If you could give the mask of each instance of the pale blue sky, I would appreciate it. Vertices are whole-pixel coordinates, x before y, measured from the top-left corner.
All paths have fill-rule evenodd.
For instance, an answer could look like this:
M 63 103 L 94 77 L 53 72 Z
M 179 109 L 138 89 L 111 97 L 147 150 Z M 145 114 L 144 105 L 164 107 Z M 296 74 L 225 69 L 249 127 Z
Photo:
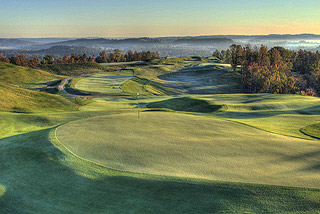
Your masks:
M 168 36 L 191 35 L 230 34 L 259 34 L 282 33 L 320 33 L 320 1 L 316 0 L 270 0 L 266 1 L 258 0 L 164 0 L 91 0 L 57 0 L 53 1 L 43 0 L 0 0 L 0 37 L 118 37 L 143 36 Z

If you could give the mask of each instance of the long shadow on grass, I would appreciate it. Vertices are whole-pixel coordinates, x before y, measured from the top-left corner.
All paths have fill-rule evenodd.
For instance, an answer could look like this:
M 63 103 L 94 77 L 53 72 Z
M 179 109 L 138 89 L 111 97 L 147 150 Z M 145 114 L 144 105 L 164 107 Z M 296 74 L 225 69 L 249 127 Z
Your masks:
M 233 76 L 232 73 L 227 71 L 229 70 L 222 66 L 214 65 L 207 65 L 205 66 L 201 66 L 185 67 L 182 69 L 175 72 L 170 73 L 158 76 L 158 78 L 167 81 L 171 81 L 171 83 L 167 83 L 168 86 L 177 89 L 183 90 L 187 90 L 189 94 L 212 94 L 216 93 L 221 94 L 233 93 L 237 93 L 241 92 L 241 82 L 239 76 Z
M 224 112 L 222 113 L 224 118 L 228 118 L 233 119 L 231 118 L 240 119 L 259 118 L 265 118 L 280 115 L 286 114 L 301 115 L 320 115 L 320 107 L 316 106 L 301 109 L 289 110 L 285 110 L 281 111 L 277 110 L 263 110 L 263 107 L 254 107 L 254 105 L 250 110 L 252 111 L 248 112 L 242 112 L 232 111 Z
M 308 171 L 312 171 L 316 173 L 320 173 L 320 150 L 318 151 L 316 151 L 299 154 L 300 155 L 288 156 L 284 157 L 278 160 L 272 161 L 272 163 L 276 163 L 281 164 L 281 162 L 295 162 L 297 161 L 310 160 L 307 162 L 311 163 L 312 162 L 314 163 L 300 170 Z
M 175 98 L 157 102 L 151 103 L 147 105 L 147 107 L 152 109 L 157 108 L 164 108 L 169 109 L 175 111 L 195 112 L 204 113 L 210 113 L 218 111 L 224 107 L 221 105 L 215 105 L 208 102 L 204 100 L 195 99 L 187 97 L 183 97 L 181 98 Z
M 293 212 L 314 212 L 320 209 L 320 189 L 296 188 L 232 183 L 212 182 L 195 183 L 195 181 L 177 180 L 170 178 L 142 175 L 138 175 L 110 170 L 69 155 L 67 156 L 51 144 L 49 137 L 50 130 L 42 130 L 0 140 L 0 183 L 6 187 L 6 193 L 0 197 L 0 213 L 223 213 L 241 213 L 245 212 L 258 213 Z

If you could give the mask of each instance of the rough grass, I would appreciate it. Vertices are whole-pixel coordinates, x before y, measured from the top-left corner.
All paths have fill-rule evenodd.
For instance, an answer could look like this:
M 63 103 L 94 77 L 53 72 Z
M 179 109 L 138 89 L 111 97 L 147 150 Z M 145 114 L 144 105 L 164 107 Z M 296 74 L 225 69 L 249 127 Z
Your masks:
M 5 63 L 0 63 L 0 111 L 23 112 L 32 112 L 55 111 L 73 111 L 78 109 L 78 106 L 70 101 L 60 96 L 56 95 L 49 94 L 44 92 L 40 92 L 33 90 L 25 89 L 28 88 L 33 88 L 49 86 L 55 85 L 61 77 L 39 70 L 17 66 Z
M 195 99 L 187 97 L 183 97 L 179 98 L 173 98 L 168 100 L 151 103 L 146 106 L 149 108 L 164 108 L 176 111 L 196 112 L 205 113 L 210 113 L 218 111 L 222 109 L 224 105 L 216 105 L 212 104 L 207 101 L 203 100 Z
M 23 112 L 37 112 L 60 111 L 73 111 L 78 109 L 78 106 L 74 103 L 61 96 L 49 94 L 44 92 L 39 92 L 21 88 L 16 86 L 10 85 L 5 85 L 0 83 L 0 111 Z
M 320 139 L 320 124 L 314 124 L 309 126 L 308 126 L 301 129 L 301 133 L 302 131 L 303 133 L 312 137 Z
M 6 84 L 10 84 L 20 86 L 27 88 L 41 87 L 41 85 L 45 85 L 47 84 L 49 85 L 56 80 L 60 78 L 59 76 L 51 74 L 47 72 L 37 69 L 28 68 L 0 62 L 0 83 Z
M 139 119 L 137 114 L 127 114 L 93 118 L 70 123 L 61 127 L 57 131 L 57 136 L 66 147 L 80 156 L 109 167 L 143 173 L 165 175 L 202 178 L 218 180 L 295 186 L 320 187 L 320 170 L 319 166 L 320 156 L 320 143 L 272 134 L 236 123 L 199 116 L 184 115 L 172 113 L 150 112 L 142 112 Z

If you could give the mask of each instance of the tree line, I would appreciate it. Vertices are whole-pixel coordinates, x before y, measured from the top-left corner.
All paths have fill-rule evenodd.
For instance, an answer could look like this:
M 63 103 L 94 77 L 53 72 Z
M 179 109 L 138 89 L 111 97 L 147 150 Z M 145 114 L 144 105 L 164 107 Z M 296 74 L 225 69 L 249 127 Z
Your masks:
M 27 58 L 24 54 L 7 58 L 0 55 L 0 62 L 5 62 L 13 64 L 20 66 L 31 67 L 35 68 L 40 64 L 58 64 L 81 63 L 89 63 L 87 62 L 96 63 L 108 63 L 125 62 L 142 61 L 146 61 L 156 59 L 160 59 L 159 52 L 144 51 L 140 52 L 134 51 L 134 52 L 130 50 L 123 54 L 118 48 L 112 52 L 108 53 L 105 51 L 101 52 L 97 57 L 93 56 L 89 56 L 89 57 L 85 54 L 81 55 L 73 54 L 69 57 L 70 56 L 65 56 L 61 58 L 54 59 L 54 57 L 50 55 L 45 55 L 40 62 L 39 57 L 35 56 L 31 59 Z
M 262 45 L 260 48 L 256 47 L 252 48 L 250 45 L 244 46 L 232 44 L 229 49 L 221 51 L 217 50 L 212 54 L 223 62 L 231 64 L 233 71 L 240 70 L 242 78 L 243 93 L 262 93 L 285 94 L 299 94 L 313 96 L 317 93 L 320 94 L 320 53 L 300 50 L 298 51 L 289 50 L 282 47 L 274 47 L 270 49 Z

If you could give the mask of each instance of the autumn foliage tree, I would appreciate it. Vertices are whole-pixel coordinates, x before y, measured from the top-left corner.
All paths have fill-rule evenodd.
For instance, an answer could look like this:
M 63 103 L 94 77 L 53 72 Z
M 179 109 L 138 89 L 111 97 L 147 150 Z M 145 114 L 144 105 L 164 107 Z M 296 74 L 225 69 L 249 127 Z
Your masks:
M 230 47 L 231 57 L 231 61 L 230 63 L 235 73 L 238 66 L 241 65 L 241 69 L 243 92 L 252 93 L 262 93 L 285 94 L 293 94 L 297 93 L 310 96 L 314 96 L 315 94 L 312 88 L 320 91 L 320 58 L 318 53 L 313 53 L 304 51 L 300 51 L 296 53 L 280 47 L 275 47 L 269 50 L 267 47 L 262 45 L 260 48 L 252 48 L 248 45 L 244 47 L 240 45 L 233 45 Z M 298 71 L 297 74 L 298 78 L 293 75 L 293 71 Z M 217 50 L 213 54 L 218 55 Z M 227 51 L 221 52 L 219 53 L 226 53 Z M 313 70 L 312 74 L 309 70 Z

